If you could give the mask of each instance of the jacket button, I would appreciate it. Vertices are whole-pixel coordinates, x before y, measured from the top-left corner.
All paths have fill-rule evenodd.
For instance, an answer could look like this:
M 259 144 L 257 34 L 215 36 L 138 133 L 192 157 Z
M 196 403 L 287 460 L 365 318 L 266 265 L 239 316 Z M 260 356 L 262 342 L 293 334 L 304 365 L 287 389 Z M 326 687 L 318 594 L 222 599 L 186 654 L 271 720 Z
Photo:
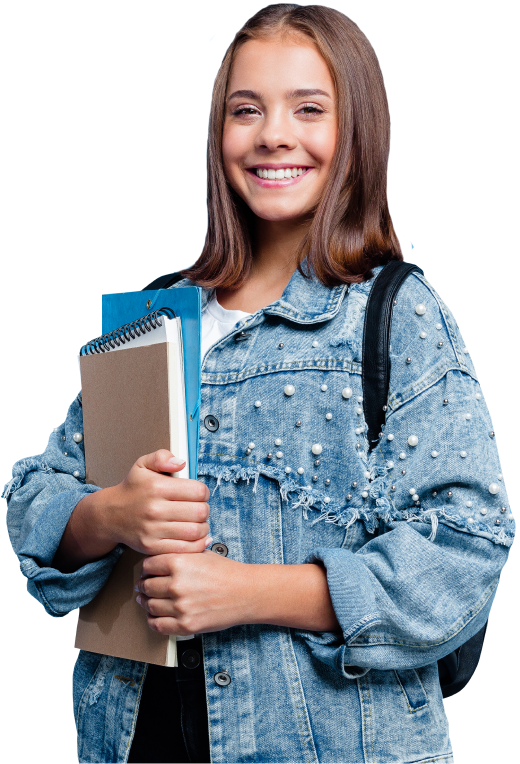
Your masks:
M 234 335 L 234 338 L 235 342 L 239 342 L 250 339 L 249 338 L 249 334 L 243 331 L 240 332 Z
M 217 542 L 211 546 L 211 551 L 223 556 L 227 556 L 228 554 L 228 547 L 224 544 L 220 542 Z
M 199 652 L 193 649 L 188 649 L 183 652 L 181 656 L 181 662 L 183 666 L 189 669 L 193 669 L 197 668 L 200 664 L 200 657 Z
M 231 678 L 227 671 L 217 672 L 214 676 L 214 680 L 217 685 L 222 686 L 226 686 L 230 684 Z
M 211 432 L 217 431 L 219 427 L 219 421 L 214 415 L 210 414 L 205 417 L 204 422 L 205 427 Z

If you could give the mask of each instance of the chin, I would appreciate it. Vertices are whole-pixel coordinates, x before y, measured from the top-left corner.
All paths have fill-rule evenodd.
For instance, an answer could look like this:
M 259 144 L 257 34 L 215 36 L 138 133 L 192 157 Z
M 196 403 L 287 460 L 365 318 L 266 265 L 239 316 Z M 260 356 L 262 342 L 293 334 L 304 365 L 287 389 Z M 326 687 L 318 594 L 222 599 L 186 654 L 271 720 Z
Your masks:
M 263 220 L 274 222 L 282 222 L 297 219 L 306 216 L 311 212 L 311 208 L 308 209 L 300 207 L 296 208 L 292 206 L 290 207 L 284 205 L 274 204 L 267 206 L 258 206 L 251 205 L 250 209 L 251 209 L 255 216 Z

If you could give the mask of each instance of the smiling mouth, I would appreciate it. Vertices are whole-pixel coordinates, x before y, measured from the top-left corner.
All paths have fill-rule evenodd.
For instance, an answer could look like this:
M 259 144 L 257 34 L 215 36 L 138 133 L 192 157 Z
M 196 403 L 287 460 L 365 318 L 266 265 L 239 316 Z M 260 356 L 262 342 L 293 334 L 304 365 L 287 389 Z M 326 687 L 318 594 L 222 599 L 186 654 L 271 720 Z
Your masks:
M 304 174 L 311 168 L 305 167 L 290 167 L 274 169 L 272 168 L 263 168 L 255 167 L 253 168 L 248 168 L 248 172 L 262 179 L 274 181 L 278 180 L 280 181 L 295 178 Z
M 251 179 L 255 185 L 268 189 L 269 188 L 276 188 L 283 189 L 300 183 L 313 171 L 314 167 L 302 167 L 296 168 L 296 175 L 293 177 L 291 168 L 291 174 L 288 178 L 284 176 L 283 178 L 260 178 L 258 175 L 258 170 L 255 166 L 246 171 L 251 174 Z M 271 174 L 276 171 L 272 170 Z

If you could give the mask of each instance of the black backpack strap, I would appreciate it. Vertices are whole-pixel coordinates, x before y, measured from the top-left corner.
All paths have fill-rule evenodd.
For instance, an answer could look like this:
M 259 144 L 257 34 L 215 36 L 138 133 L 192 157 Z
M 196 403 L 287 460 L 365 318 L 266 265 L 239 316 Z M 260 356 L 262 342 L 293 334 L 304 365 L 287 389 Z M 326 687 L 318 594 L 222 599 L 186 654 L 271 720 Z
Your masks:
M 164 289 L 168 288 L 179 281 L 185 277 L 179 272 L 173 272 L 175 273 L 167 274 L 163 275 L 157 278 L 145 287 L 143 291 L 147 290 Z
M 390 377 L 390 358 L 389 353 L 392 310 L 398 292 L 407 276 L 414 272 L 424 273 L 415 265 L 401 261 L 391 261 L 380 272 L 374 282 L 367 302 L 364 327 L 362 375 L 363 391 L 363 405 L 368 432 L 369 451 L 373 450 L 379 440 L 379 434 L 385 421 Z M 457 649 L 438 661 L 439 678 L 443 697 L 450 697 L 464 688 L 471 678 L 478 664 L 482 649 L 487 626 L 487 622 L 480 631 Z
M 367 434 L 370 452 L 377 444 L 385 416 L 390 380 L 390 365 L 389 350 L 392 312 L 394 300 L 402 284 L 409 274 L 413 272 L 424 273 L 417 265 L 400 261 L 390 261 L 379 273 L 376 277 L 368 298 L 366 309 L 364 326 L 362 366 L 363 406 L 368 429 Z

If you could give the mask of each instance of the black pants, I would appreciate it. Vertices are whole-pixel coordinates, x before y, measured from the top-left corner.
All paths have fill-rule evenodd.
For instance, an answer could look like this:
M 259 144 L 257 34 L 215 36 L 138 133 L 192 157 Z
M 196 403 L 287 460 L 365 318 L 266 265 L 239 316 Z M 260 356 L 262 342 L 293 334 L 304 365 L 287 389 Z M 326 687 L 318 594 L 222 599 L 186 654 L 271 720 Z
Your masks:
M 185 764 L 210 762 L 207 712 L 201 638 L 196 636 L 193 640 L 177 642 L 179 667 L 171 668 L 150 665 L 144 683 L 135 732 L 128 760 L 134 764 Z

